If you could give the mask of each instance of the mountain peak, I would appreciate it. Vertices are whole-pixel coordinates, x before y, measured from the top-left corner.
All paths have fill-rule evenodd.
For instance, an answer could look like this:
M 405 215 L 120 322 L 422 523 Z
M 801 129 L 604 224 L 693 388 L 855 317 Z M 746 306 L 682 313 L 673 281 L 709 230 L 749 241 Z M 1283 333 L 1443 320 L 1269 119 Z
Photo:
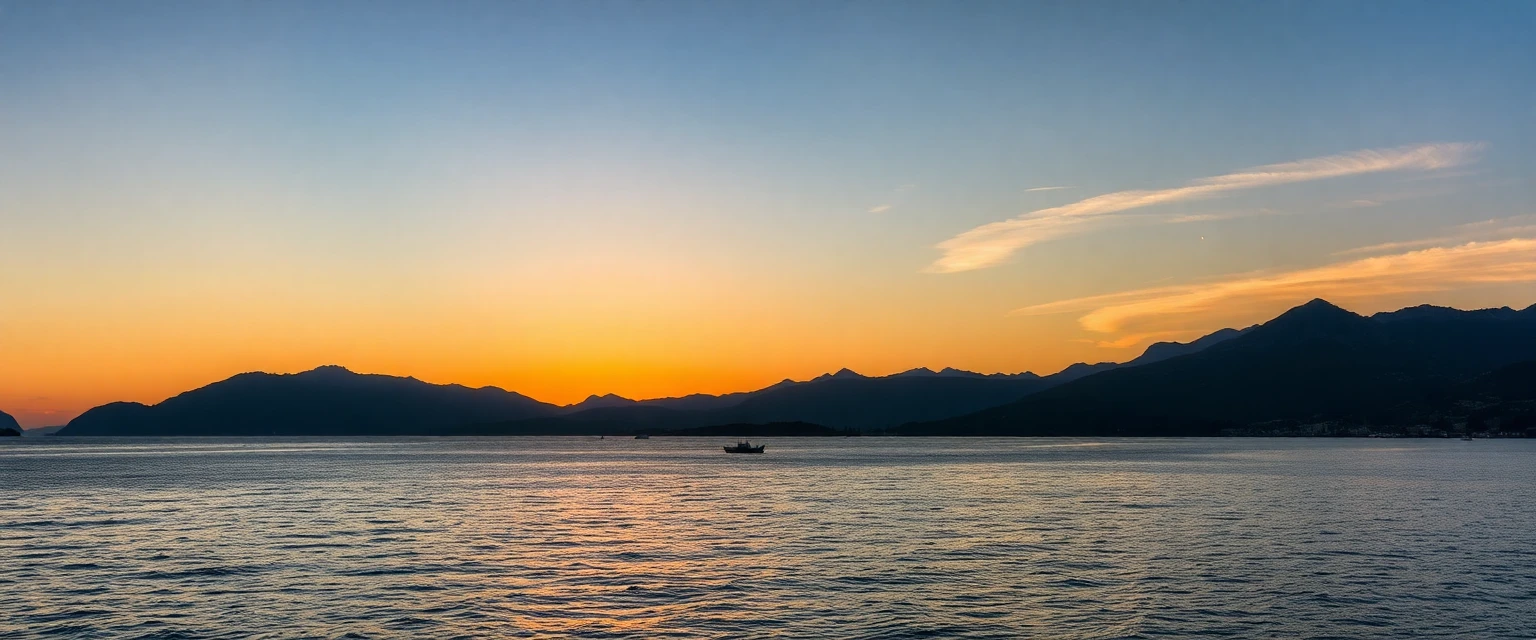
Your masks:
M 322 365 L 310 370 L 302 373 L 299 375 L 308 374 L 324 376 L 328 375 L 333 376 L 339 376 L 343 375 L 350 376 L 356 374 L 342 365 Z
M 1251 326 L 1244 329 L 1223 328 L 1211 333 L 1186 343 L 1172 342 L 1156 342 L 1148 346 L 1140 356 L 1126 363 L 1127 366 L 1136 366 L 1160 361 L 1200 351 L 1211 346 L 1239 336 L 1255 328 Z
M 581 402 L 566 406 L 567 409 L 576 409 L 580 410 L 604 407 L 626 406 L 627 405 L 636 404 L 636 401 L 611 393 L 601 395 L 595 394 L 590 395 Z
M 9 429 L 14 430 L 18 435 L 22 433 L 23 429 L 15 419 L 11 416 L 0 410 L 0 432 Z
M 1101 362 L 1092 364 L 1079 362 L 1068 366 L 1050 377 L 1056 380 L 1064 382 L 1073 380 L 1090 375 L 1119 367 L 1119 363 L 1109 362 Z
M 1392 311 L 1374 314 L 1371 319 L 1384 322 L 1391 322 L 1408 320 L 1421 321 L 1452 321 L 1466 319 L 1491 320 L 1508 320 L 1521 318 L 1521 312 L 1508 307 L 1489 308 L 1472 310 L 1461 310 L 1455 308 L 1425 304 Z
M 1353 314 L 1330 302 L 1322 298 L 1315 298 L 1292 309 L 1293 311 L 1299 309 L 1306 309 L 1315 312 L 1341 312 Z
M 892 377 L 931 377 L 940 375 L 927 367 L 919 367 L 899 373 L 893 375 Z
M 1350 342 L 1359 339 L 1375 340 L 1367 337 L 1381 326 L 1377 322 L 1339 307 L 1321 299 L 1315 299 L 1307 303 L 1290 309 L 1279 316 L 1246 332 L 1245 340 L 1232 340 L 1233 344 L 1248 348 L 1258 345 L 1297 344 L 1321 340 L 1331 342 L 1343 341 Z
M 847 368 L 842 368 L 836 372 L 822 375 L 815 378 L 814 380 L 831 379 L 848 379 L 863 378 L 866 377 Z
M 1265 325 L 1270 325 L 1280 322 L 1302 319 L 1309 322 L 1322 321 L 1345 321 L 1364 320 L 1364 317 L 1337 306 L 1321 298 L 1317 298 L 1288 310 Z
M 334 364 L 295 374 L 245 373 L 180 394 L 155 405 L 116 403 L 93 408 L 73 420 L 58 433 L 69 435 L 445 435 L 465 426 L 554 416 L 560 408 L 495 388 L 472 389 L 456 384 L 440 385 L 409 378 L 375 374 L 358 374 Z

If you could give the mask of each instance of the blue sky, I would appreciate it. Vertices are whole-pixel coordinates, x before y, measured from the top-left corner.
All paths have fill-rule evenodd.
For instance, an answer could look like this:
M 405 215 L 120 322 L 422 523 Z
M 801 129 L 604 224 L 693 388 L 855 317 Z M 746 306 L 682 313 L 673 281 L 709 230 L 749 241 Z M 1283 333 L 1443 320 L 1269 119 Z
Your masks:
M 1401 250 L 1528 235 L 1536 163 L 1536 5 L 1527 2 L 1425 3 L 414 2 L 0 2 L 0 294 L 22 313 L 0 323 L 0 341 L 31 345 L 0 384 L 55 370 L 28 398 L 63 397 L 103 348 L 162 333 L 140 351 L 116 346 L 112 372 L 160 382 L 122 389 L 145 399 L 221 371 L 340 364 L 524 388 L 563 370 L 548 394 L 686 391 L 705 380 L 742 386 L 851 365 L 875 373 L 928 364 L 992 370 L 1051 369 L 1076 360 L 1123 359 L 1170 326 L 1100 336 L 1071 314 L 1013 313 L 1065 301 L 1341 263 L 1393 242 Z M 942 243 L 993 223 L 1128 190 L 1159 190 L 1271 164 L 1459 143 L 1447 166 L 1410 164 L 1177 200 L 1103 226 L 1027 246 L 986 267 L 934 274 Z M 1374 298 L 1349 288 L 1361 308 L 1420 301 L 1486 306 L 1536 301 L 1528 282 L 1453 282 Z M 1236 314 L 1168 317 L 1190 335 L 1273 311 L 1262 305 Z M 481 335 L 498 348 L 455 343 L 458 334 Z M 179 356 L 142 364 L 180 339 Z M 98 317 L 96 323 L 48 324 L 57 317 Z M 773 356 L 802 346 L 816 357 Z

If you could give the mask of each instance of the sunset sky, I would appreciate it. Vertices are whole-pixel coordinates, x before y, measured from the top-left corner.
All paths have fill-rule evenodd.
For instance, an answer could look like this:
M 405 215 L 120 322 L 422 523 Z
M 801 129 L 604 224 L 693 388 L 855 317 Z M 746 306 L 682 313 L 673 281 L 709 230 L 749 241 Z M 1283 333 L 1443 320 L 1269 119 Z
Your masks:
M 1187 340 L 1218 328 L 1251 324 L 1317 296 L 1364 313 L 1429 302 L 1466 308 L 1536 304 L 1536 2 L 1417 3 L 861 2 L 0 2 L 0 408 L 30 427 L 63 423 L 88 407 L 119 399 L 150 402 L 245 371 L 294 372 L 325 364 L 471 386 L 495 385 L 558 404 L 609 391 L 633 398 L 749 389 L 847 367 L 872 376 L 925 367 L 1049 373 L 1075 361 L 1129 360 L 1153 340 Z

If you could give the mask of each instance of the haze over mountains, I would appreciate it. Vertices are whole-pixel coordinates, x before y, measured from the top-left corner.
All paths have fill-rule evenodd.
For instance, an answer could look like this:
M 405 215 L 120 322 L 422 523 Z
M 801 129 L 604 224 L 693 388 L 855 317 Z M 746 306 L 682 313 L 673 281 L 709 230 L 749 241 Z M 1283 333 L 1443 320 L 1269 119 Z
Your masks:
M 1310 424 L 1391 426 L 1439 419 L 1471 404 L 1521 403 L 1517 382 L 1533 368 L 1502 369 L 1536 360 L 1536 308 L 1468 311 L 1426 306 L 1363 317 L 1316 299 L 1263 324 L 1241 330 L 1224 329 L 1189 343 L 1157 343 L 1129 363 L 1078 364 L 1050 376 L 917 369 L 884 377 L 866 377 L 845 369 L 804 382 L 785 381 L 756 391 L 636 401 L 606 394 L 564 408 L 497 388 L 431 384 L 410 378 L 357 374 L 333 365 L 297 374 L 246 373 L 156 404 L 115 403 L 91 409 L 71 422 L 59 435 L 472 435 L 713 433 L 722 425 L 792 425 L 797 433 L 850 432 L 920 435 L 1207 435 L 1293 429 Z M 1503 422 L 1518 424 L 1523 408 Z

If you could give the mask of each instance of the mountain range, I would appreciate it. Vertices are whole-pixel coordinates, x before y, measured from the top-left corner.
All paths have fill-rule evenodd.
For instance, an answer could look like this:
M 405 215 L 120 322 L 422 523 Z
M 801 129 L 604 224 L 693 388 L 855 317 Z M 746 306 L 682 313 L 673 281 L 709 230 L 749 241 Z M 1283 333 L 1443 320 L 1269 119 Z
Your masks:
M 697 394 L 672 398 L 632 400 L 615 395 L 595 395 L 571 406 L 556 406 L 494 387 L 473 389 L 457 385 L 435 385 L 411 378 L 358 374 L 334 365 L 295 374 L 245 373 L 171 398 L 154 406 L 121 401 L 94 408 L 71 421 L 58 435 L 81 436 L 134 435 L 176 436 L 187 435 L 505 435 L 694 432 L 708 427 L 730 424 L 808 423 L 834 430 L 878 432 L 911 422 L 944 419 L 1000 405 L 1123 364 L 1075 364 L 1056 374 L 981 374 L 949 368 L 938 371 L 920 368 L 884 377 L 867 377 L 846 369 L 801 382 L 786 380 L 759 390 L 718 395 Z M 1228 330 L 1188 344 L 1158 343 L 1130 365 L 1204 347 L 1240 333 Z
M 179 395 L 158 404 L 114 403 L 88 410 L 58 433 L 64 435 L 472 435 L 712 433 L 723 425 L 788 425 L 798 433 L 884 433 L 914 435 L 1166 435 L 1281 434 L 1328 424 L 1343 430 L 1468 419 L 1469 408 L 1521 403 L 1518 383 L 1536 367 L 1519 368 L 1536 359 L 1536 308 L 1466 311 L 1425 305 L 1365 317 L 1316 299 L 1263 324 L 1241 329 L 1224 329 L 1188 343 L 1156 343 L 1128 363 L 1076 364 L 1050 376 L 919 369 L 882 377 L 863 376 L 846 369 L 802 382 L 787 380 L 756 391 L 643 400 L 604 395 L 561 407 L 497 388 L 431 384 L 411 378 L 359 374 L 332 365 L 297 374 L 246 373 Z M 1516 425 L 1522 417 L 1499 414 L 1493 422 Z
M 23 430 L 17 421 L 9 414 L 0 411 L 0 437 L 9 436 L 20 436 Z
M 1320 300 L 1315 300 L 1207 348 L 1136 367 L 1123 367 L 1089 376 L 1004 405 L 953 418 L 902 425 L 897 432 L 910 435 L 1105 435 L 1336 434 L 1397 430 L 1452 415 L 1466 402 L 1475 402 L 1471 385 L 1481 376 L 1536 359 L 1536 308 L 1463 311 L 1440 307 L 1421 306 L 1364 317 Z

